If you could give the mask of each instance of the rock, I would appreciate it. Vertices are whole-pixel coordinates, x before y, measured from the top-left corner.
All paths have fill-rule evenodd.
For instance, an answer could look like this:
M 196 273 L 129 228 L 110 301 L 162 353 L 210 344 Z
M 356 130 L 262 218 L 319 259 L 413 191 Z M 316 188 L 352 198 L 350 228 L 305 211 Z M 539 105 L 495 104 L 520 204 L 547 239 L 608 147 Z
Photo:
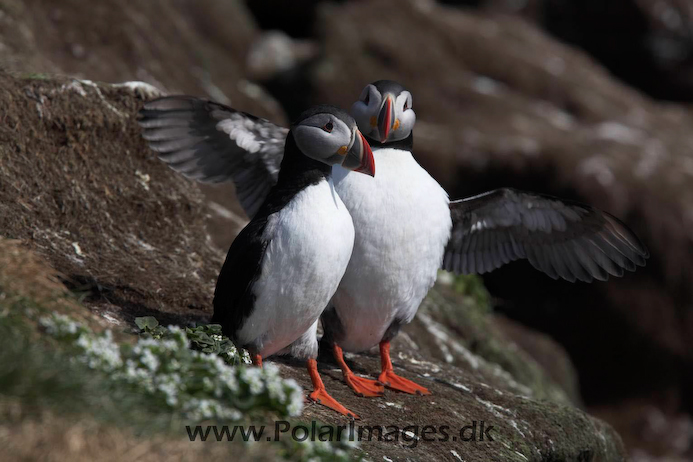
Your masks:
M 604 423 L 596 420 L 571 405 L 568 393 L 553 382 L 535 361 L 495 327 L 486 308 L 479 306 L 474 298 L 456 293 L 448 287 L 440 284 L 429 293 L 416 318 L 393 343 L 395 367 L 405 376 L 429 388 L 432 396 L 418 397 L 387 391 L 384 399 L 354 399 L 353 392 L 343 386 L 340 369 L 324 363 L 321 373 L 330 393 L 362 418 L 357 424 L 367 427 L 383 426 L 386 434 L 394 426 L 416 434 L 418 440 L 401 432 L 399 443 L 381 444 L 361 443 L 370 460 L 480 460 L 622 460 L 624 450 L 616 434 Z M 424 442 L 421 431 L 425 425 L 447 426 L 457 432 L 474 421 L 479 425 L 494 425 L 500 438 L 471 444 L 450 441 Z M 352 354 L 346 357 L 355 373 L 375 377 L 379 369 L 378 355 Z M 344 425 L 343 419 L 319 406 L 310 406 L 303 415 L 337 425 Z M 283 371 L 306 387 L 311 385 L 301 367 L 290 369 L 285 365 Z
M 237 107 L 280 124 L 287 124 L 287 119 L 282 108 L 257 85 L 250 82 L 246 67 L 247 51 L 261 35 L 250 13 L 241 1 L 203 0 L 192 3 L 158 0 L 128 5 L 116 0 L 106 0 L 93 8 L 78 0 L 69 0 L 58 3 L 40 0 L 23 1 L 11 0 L 3 5 L 0 21 L 0 68 L 27 76 L 40 76 L 45 73 L 66 75 L 111 83 L 141 80 L 167 93 L 196 95 Z M 241 229 L 236 221 L 211 212 L 209 218 L 215 244 L 225 249 L 235 234 Z M 244 220 L 245 216 L 237 206 L 232 187 L 223 186 L 215 189 L 203 188 L 210 199 Z
M 0 235 L 18 239 L 71 281 L 71 288 L 85 294 L 84 304 L 96 313 L 113 318 L 126 328 L 137 315 L 154 315 L 162 322 L 183 324 L 209 316 L 215 277 L 224 255 L 210 245 L 205 226 L 204 198 L 195 185 L 185 181 L 157 160 L 140 137 L 135 115 L 142 102 L 134 89 L 63 78 L 23 79 L 0 73 L 0 107 L 5 123 L 0 129 Z M 624 449 L 619 437 L 610 426 L 574 407 L 570 395 L 545 373 L 539 364 L 494 326 L 488 312 L 487 299 L 475 278 L 464 278 L 451 285 L 440 284 L 429 296 L 416 322 L 406 328 L 393 347 L 395 364 L 403 375 L 425 384 L 434 393 L 426 398 L 388 392 L 383 399 L 358 399 L 342 382 L 341 373 L 328 363 L 320 363 L 328 389 L 337 399 L 361 416 L 360 425 L 399 426 L 398 442 L 363 441 L 361 446 L 370 459 L 462 459 L 470 461 L 505 460 L 580 460 L 607 461 L 624 460 Z M 345 419 L 321 406 L 309 406 L 301 419 L 344 425 Z M 380 360 L 370 353 L 348 356 L 357 373 L 375 374 Z M 451 436 L 476 421 L 477 433 L 483 420 L 486 438 L 476 442 L 453 441 Z M 424 425 L 448 426 L 450 440 L 431 443 L 423 441 Z M 302 364 L 281 363 L 282 374 L 297 379 L 306 388 L 310 382 Z M 471 427 L 462 436 L 471 435 Z
M 416 113 L 415 152 L 419 160 L 456 198 L 506 185 L 588 202 L 627 221 L 649 248 L 653 256 L 645 269 L 620 279 L 588 285 L 552 281 L 523 262 L 511 264 L 483 278 L 503 314 L 548 333 L 565 347 L 580 372 L 581 390 L 587 404 L 603 404 L 627 394 L 638 395 L 671 412 L 692 410 L 689 394 L 693 381 L 693 357 L 689 339 L 693 336 L 693 244 L 693 210 L 690 205 L 693 194 L 693 114 L 683 106 L 656 102 L 616 80 L 584 53 L 557 41 L 523 19 L 494 12 L 455 8 L 424 0 L 323 4 L 318 22 L 325 51 L 312 76 L 316 102 L 330 100 L 347 107 L 366 81 L 391 77 L 403 83 L 413 92 Z M 658 399 L 671 389 L 678 399 Z
M 170 320 L 173 313 L 188 319 L 199 318 L 206 312 L 222 256 L 210 246 L 204 223 L 205 211 L 204 198 L 197 187 L 162 167 L 162 163 L 141 142 L 140 130 L 135 123 L 135 114 L 142 102 L 131 88 L 96 84 L 74 79 L 20 79 L 1 74 L 0 110 L 4 118 L 0 130 L 2 161 L 0 168 L 0 227 L 3 236 L 18 239 L 38 250 L 56 270 L 70 278 L 72 287 L 93 297 L 95 306 L 127 322 L 142 314 L 150 314 Z M 159 300 L 156 304 L 146 302 L 153 295 Z M 121 311 L 120 305 L 130 306 L 128 312 Z
M 568 0 L 559 2 L 539 0 L 512 1 L 502 0 L 485 0 L 476 5 L 490 12 L 518 14 L 532 21 L 561 41 L 583 49 L 605 66 L 614 76 L 656 98 L 690 102 L 693 98 L 693 86 L 691 82 L 693 42 L 689 31 L 693 25 L 693 11 L 685 4 L 676 0 L 620 0 L 607 3 Z
M 506 336 L 527 353 L 566 394 L 572 403 L 581 403 L 578 374 L 563 347 L 547 335 L 543 334 L 501 315 L 495 315 L 492 319 L 493 323 Z

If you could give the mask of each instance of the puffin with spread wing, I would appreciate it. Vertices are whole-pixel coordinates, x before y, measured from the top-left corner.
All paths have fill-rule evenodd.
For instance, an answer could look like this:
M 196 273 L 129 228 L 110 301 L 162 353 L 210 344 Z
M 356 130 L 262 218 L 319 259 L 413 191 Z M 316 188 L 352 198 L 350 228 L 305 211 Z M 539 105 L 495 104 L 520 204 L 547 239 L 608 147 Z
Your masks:
M 500 189 L 450 203 L 444 189 L 417 163 L 412 153 L 415 118 L 411 93 L 396 82 L 384 80 L 367 85 L 350 110 L 373 149 L 379 173 L 373 180 L 333 166 L 334 187 L 349 211 L 355 224 L 355 241 L 349 265 L 331 303 L 323 315 L 324 339 L 331 347 L 348 384 L 358 395 L 380 396 L 384 386 L 407 393 L 427 394 L 429 390 L 394 373 L 390 356 L 390 342 L 403 324 L 410 323 L 441 268 L 459 273 L 485 273 L 511 261 L 525 259 L 549 276 L 574 281 L 605 280 L 644 265 L 649 254 L 635 235 L 616 217 L 587 205 L 511 189 Z M 251 218 L 277 178 L 286 129 L 228 107 L 200 99 L 172 96 L 146 103 L 141 123 L 145 128 L 145 136 L 164 162 L 187 177 L 204 182 L 233 181 L 242 204 Z M 342 350 L 361 351 L 380 345 L 382 369 L 377 382 L 354 375 L 343 359 Z M 160 133 L 166 133 L 167 143 L 156 143 Z

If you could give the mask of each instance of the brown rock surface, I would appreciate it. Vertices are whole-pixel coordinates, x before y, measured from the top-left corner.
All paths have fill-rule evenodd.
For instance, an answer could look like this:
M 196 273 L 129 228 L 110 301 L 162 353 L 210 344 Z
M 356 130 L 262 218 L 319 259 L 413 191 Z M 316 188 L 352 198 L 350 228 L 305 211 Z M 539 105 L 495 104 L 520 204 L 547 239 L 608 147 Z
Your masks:
M 284 124 L 286 120 L 282 109 L 258 86 L 247 80 L 245 66 L 246 55 L 250 46 L 260 33 L 251 15 L 240 2 L 207 0 L 193 2 L 156 0 L 125 6 L 120 0 L 108 0 L 92 5 L 79 0 L 52 1 L 40 0 L 19 1 L 13 0 L 0 4 L 0 68 L 16 72 L 23 76 L 56 74 L 106 82 L 144 81 L 169 94 L 190 94 L 237 106 L 256 115 Z M 245 218 L 232 196 L 233 188 L 223 186 L 215 189 L 203 188 L 213 201 L 221 206 L 209 210 L 210 227 L 220 232 L 214 234 L 217 244 L 225 248 L 242 226 Z
M 20 240 L 68 278 L 74 288 L 85 293 L 84 304 L 114 324 L 127 328 L 135 315 L 152 314 L 166 322 L 183 323 L 209 315 L 214 279 L 224 255 L 209 244 L 205 227 L 202 196 L 195 186 L 182 180 L 149 152 L 139 135 L 135 116 L 142 99 L 130 88 L 91 84 L 73 79 L 17 79 L 1 73 L 0 109 L 6 121 L 0 133 L 0 194 L 2 235 Z M 472 461 L 501 460 L 584 460 L 607 461 L 624 459 L 624 451 L 619 436 L 606 424 L 571 406 L 569 396 L 544 373 L 539 365 L 493 327 L 486 310 L 473 296 L 456 293 L 450 287 L 440 286 L 427 300 L 418 319 L 395 343 L 395 362 L 404 375 L 425 383 L 434 395 L 421 397 L 390 393 L 379 399 L 357 398 L 342 382 L 338 371 L 323 363 L 324 378 L 333 396 L 362 416 L 361 425 L 397 426 L 402 429 L 396 442 L 363 441 L 361 446 L 370 458 L 441 460 L 459 457 Z M 472 443 L 452 440 L 452 435 L 475 420 L 495 427 L 489 433 L 494 440 Z M 426 443 L 407 434 L 422 431 L 424 425 L 448 426 L 449 440 Z M 344 418 L 319 406 L 309 406 L 302 418 L 346 425 Z M 351 356 L 355 372 L 368 374 L 377 370 L 378 358 L 368 354 Z M 283 364 L 283 374 L 307 386 L 309 381 L 302 365 Z
M 302 2 L 308 19 L 316 4 L 320 13 L 310 27 L 293 20 L 292 36 L 311 36 L 323 49 L 323 58 L 302 71 L 312 77 L 289 103 L 331 102 L 348 107 L 367 81 L 383 78 L 398 79 L 412 88 L 417 116 L 416 155 L 455 197 L 501 186 L 515 186 L 590 202 L 625 219 L 643 238 L 654 256 L 645 270 L 608 284 L 574 285 L 551 281 L 519 262 L 484 278 L 504 314 L 541 329 L 560 341 L 578 367 L 581 390 L 588 405 L 599 405 L 600 414 L 616 424 L 624 420 L 605 406 L 641 400 L 664 409 L 667 415 L 693 409 L 690 338 L 693 333 L 691 217 L 691 113 L 683 106 L 656 102 L 619 83 L 585 54 L 558 42 L 529 23 L 508 15 L 507 1 L 463 2 L 489 5 L 485 13 L 449 8 L 424 0 L 341 3 Z M 201 239 L 207 239 L 200 218 L 205 217 L 213 242 L 223 249 L 244 222 L 242 212 L 231 196 L 232 188 L 206 190 L 203 198 L 193 186 L 157 166 L 158 161 L 137 141 L 137 129 L 106 105 L 99 109 L 83 100 L 98 97 L 94 86 L 65 79 L 38 92 L 46 72 L 108 82 L 143 80 L 169 92 L 205 96 L 284 124 L 284 111 L 247 79 L 246 52 L 261 31 L 241 2 L 216 0 L 139 2 L 136 7 L 113 0 L 87 6 L 82 1 L 8 0 L 0 2 L 0 67 L 20 74 L 20 81 L 3 76 L 0 127 L 2 184 L 3 232 L 32 244 L 59 269 L 76 278 L 92 308 L 126 319 L 146 313 L 168 320 L 199 316 L 205 308 L 221 256 Z M 127 90 L 100 87 L 106 102 L 131 116 L 136 106 Z M 119 149 L 113 139 L 105 150 L 128 161 L 110 166 L 108 158 L 91 165 L 88 154 L 102 147 L 111 130 L 120 130 Z M 197 248 L 197 261 L 178 254 L 159 259 L 128 234 L 158 250 Z M 542 1 L 529 1 L 527 17 L 546 27 Z M 95 185 L 123 192 L 123 197 L 86 194 Z M 274 22 L 258 20 L 259 25 L 278 27 L 286 17 L 277 6 Z M 150 225 L 171 222 L 171 230 L 140 229 L 140 218 Z M 551 376 L 573 397 L 568 371 L 562 379 Z M 444 361 L 443 350 L 434 345 L 424 352 Z M 517 336 L 517 343 L 530 350 L 531 334 Z M 258 14 L 275 1 L 256 2 L 251 10 Z M 676 5 L 672 2 L 639 1 L 643 9 L 659 4 Z M 136 258 L 118 259 L 126 245 Z M 141 186 L 149 174 L 150 196 Z M 365 360 L 370 371 L 377 361 L 364 355 Z M 34 177 L 15 176 L 28 167 Z M 278 97 L 294 88 L 284 83 Z M 182 275 L 195 270 L 202 280 Z M 454 336 L 469 334 L 457 325 Z M 22 112 L 8 113 L 9 102 Z M 80 264 L 74 241 L 86 263 Z M 423 330 L 421 318 L 411 329 Z M 113 241 L 95 239 L 102 232 Z M 685 65 L 673 68 L 685 76 Z M 291 114 L 300 108 L 285 106 Z M 183 237 L 168 233 L 176 228 Z

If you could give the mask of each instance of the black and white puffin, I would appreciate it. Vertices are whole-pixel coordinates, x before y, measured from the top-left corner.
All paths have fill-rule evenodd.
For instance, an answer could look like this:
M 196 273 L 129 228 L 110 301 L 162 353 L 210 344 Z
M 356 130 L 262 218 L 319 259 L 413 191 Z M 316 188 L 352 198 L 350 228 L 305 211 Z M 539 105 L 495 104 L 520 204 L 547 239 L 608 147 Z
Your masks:
M 382 394 L 382 384 L 402 392 L 427 394 L 429 390 L 394 374 L 389 352 L 390 341 L 404 324 L 410 322 L 437 276 L 439 267 L 459 273 L 485 273 L 513 260 L 524 259 L 551 277 L 589 282 L 623 274 L 645 264 L 648 252 L 633 233 L 615 217 L 586 205 L 506 188 L 451 202 L 442 187 L 417 163 L 412 154 L 414 115 L 411 93 L 396 82 L 384 80 L 366 86 L 350 110 L 372 147 L 378 168 L 378 176 L 368 181 L 337 166 L 332 168 L 335 187 L 355 222 L 355 242 L 349 265 L 330 306 L 323 315 L 324 340 L 329 343 L 349 385 L 358 395 L 375 396 Z M 145 104 L 145 137 L 153 141 L 161 130 L 176 135 L 175 143 L 164 145 L 150 144 L 171 167 L 187 176 L 203 182 L 234 181 L 242 205 L 251 217 L 275 180 L 282 154 L 277 146 L 286 129 L 218 104 L 202 100 L 175 96 Z M 357 351 L 368 349 L 380 345 L 382 369 L 377 382 L 355 376 L 343 360 L 342 350 Z M 160 101 L 176 101 L 186 109 L 181 112 L 169 113 Z
M 354 228 L 351 216 L 335 190 L 332 178 L 332 165 L 371 175 L 375 172 L 372 151 L 350 115 L 332 106 L 317 106 L 303 113 L 289 132 L 277 181 L 250 222 L 233 241 L 218 278 L 215 292 L 213 321 L 222 325 L 223 331 L 238 346 L 248 350 L 255 364 L 261 366 L 262 358 L 276 354 L 288 354 L 306 360 L 314 389 L 310 398 L 345 415 L 356 416 L 328 395 L 317 371 L 316 359 L 318 351 L 316 335 L 318 319 L 336 290 L 349 262 L 354 242 Z

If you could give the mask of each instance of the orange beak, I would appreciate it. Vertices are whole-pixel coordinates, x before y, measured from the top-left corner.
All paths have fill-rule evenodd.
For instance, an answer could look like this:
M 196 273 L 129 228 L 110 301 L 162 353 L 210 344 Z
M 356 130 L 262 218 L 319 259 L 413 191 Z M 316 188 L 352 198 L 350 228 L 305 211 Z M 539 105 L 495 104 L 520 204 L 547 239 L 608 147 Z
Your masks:
M 388 94 L 386 97 L 378 117 L 378 126 L 380 137 L 380 142 L 383 143 L 386 141 L 392 128 L 395 119 L 394 108 L 394 103 L 392 95 Z
M 344 161 L 342 164 L 343 167 L 353 171 L 366 174 L 371 176 L 375 176 L 375 163 L 372 151 L 369 144 L 359 130 L 356 130 L 356 138 L 351 148 L 346 154 Z

